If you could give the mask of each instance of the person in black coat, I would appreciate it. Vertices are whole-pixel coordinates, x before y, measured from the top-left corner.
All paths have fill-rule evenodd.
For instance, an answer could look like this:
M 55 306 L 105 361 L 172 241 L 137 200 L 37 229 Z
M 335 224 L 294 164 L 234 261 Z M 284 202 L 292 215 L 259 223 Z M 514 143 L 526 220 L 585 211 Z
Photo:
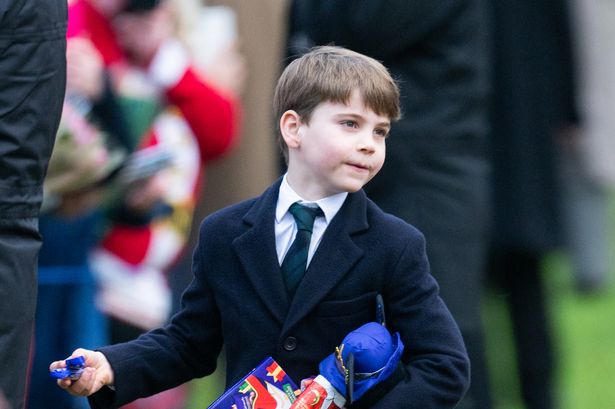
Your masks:
M 559 174 L 557 167 L 557 141 L 576 120 L 569 24 L 564 0 L 548 0 L 525 2 L 492 0 L 491 7 L 494 28 L 493 55 L 494 60 L 493 79 L 494 89 L 491 107 L 491 150 L 493 165 L 492 193 L 493 207 L 491 274 L 505 293 L 511 312 L 523 398 L 528 409 L 546 409 L 554 407 L 553 384 L 554 356 L 540 266 L 543 256 L 549 251 L 562 244 Z
M 490 409 L 491 405 L 487 366 L 484 354 L 481 304 L 487 243 L 489 159 L 485 144 L 488 133 L 487 99 L 489 90 L 488 61 L 489 28 L 486 4 L 480 0 L 393 1 L 315 0 L 295 0 L 291 11 L 290 24 L 290 54 L 299 54 L 312 45 L 333 44 L 350 48 L 382 61 L 400 83 L 403 118 L 393 126 L 388 143 L 387 160 L 379 176 L 366 186 L 366 192 L 380 207 L 416 226 L 425 234 L 431 269 L 440 286 L 442 296 L 460 326 L 472 364 L 472 386 L 458 408 Z
M 37 297 L 37 257 L 41 243 L 38 227 L 38 218 L 43 196 L 43 182 L 59 123 L 66 82 L 66 40 L 67 6 L 65 0 L 3 0 L 0 4 L 0 297 L 2 301 L 0 319 L 0 396 L 5 395 L 8 403 L 14 409 L 25 408 L 25 393 L 28 376 Z

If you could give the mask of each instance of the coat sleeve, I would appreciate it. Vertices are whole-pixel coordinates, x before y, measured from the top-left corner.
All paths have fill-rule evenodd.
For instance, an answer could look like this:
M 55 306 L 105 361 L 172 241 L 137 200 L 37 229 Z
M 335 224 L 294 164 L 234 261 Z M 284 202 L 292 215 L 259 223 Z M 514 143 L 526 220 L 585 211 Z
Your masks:
M 217 358 L 222 348 L 222 334 L 219 311 L 213 296 L 204 276 L 203 265 L 203 254 L 199 244 L 195 252 L 193 269 L 196 276 L 182 297 L 182 309 L 167 326 L 147 332 L 135 340 L 98 349 L 107 357 L 114 373 L 114 390 L 106 387 L 89 397 L 91 407 L 98 409 L 118 407 L 142 397 L 150 396 L 182 384 L 192 379 L 212 374 L 216 368 Z
M 161 45 L 148 67 L 147 71 L 150 79 L 163 90 L 167 102 L 179 109 L 187 121 L 197 139 L 202 160 L 207 161 L 215 158 L 226 152 L 233 142 L 238 134 L 239 114 L 239 103 L 230 96 L 223 95 L 212 86 L 202 79 L 193 66 L 191 58 L 188 52 L 180 42 L 174 39 L 169 39 Z
M 166 91 L 166 98 L 180 110 L 188 122 L 197 139 L 202 159 L 207 160 L 215 159 L 227 151 L 237 139 L 240 120 L 240 112 L 239 103 L 230 97 L 224 96 L 198 77 L 193 68 L 188 67 L 178 83 L 173 86 Z

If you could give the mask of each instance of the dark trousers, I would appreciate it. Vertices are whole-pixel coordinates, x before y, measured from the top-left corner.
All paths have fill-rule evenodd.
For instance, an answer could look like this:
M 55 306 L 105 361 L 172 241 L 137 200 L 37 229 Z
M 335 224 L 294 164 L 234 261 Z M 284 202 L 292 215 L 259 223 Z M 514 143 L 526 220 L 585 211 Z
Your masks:
M 35 307 L 37 294 L 36 273 L 37 255 L 40 247 L 41 241 L 37 231 L 37 221 L 34 217 L 29 219 L 0 219 L 0 298 L 1 306 L 0 323 L 0 361 L 2 365 L 0 372 L 0 389 L 13 409 L 25 408 L 25 396 L 26 384 L 29 374 L 31 342 L 34 325 Z
M 2 369 L 0 373 L 0 389 L 13 409 L 24 409 L 30 357 L 30 351 L 36 304 L 36 267 L 41 238 L 38 232 L 38 214 L 42 199 L 42 186 L 60 117 L 66 82 L 66 31 L 67 9 L 66 0 L 1 0 L 0 5 L 0 359 Z
M 496 283 L 505 294 L 511 319 L 516 350 L 516 358 L 523 399 L 527 409 L 550 409 L 554 408 L 553 377 L 554 363 L 553 343 L 551 335 L 545 293 L 540 264 L 541 258 L 540 254 L 529 251 L 498 251 L 492 258 L 491 270 Z

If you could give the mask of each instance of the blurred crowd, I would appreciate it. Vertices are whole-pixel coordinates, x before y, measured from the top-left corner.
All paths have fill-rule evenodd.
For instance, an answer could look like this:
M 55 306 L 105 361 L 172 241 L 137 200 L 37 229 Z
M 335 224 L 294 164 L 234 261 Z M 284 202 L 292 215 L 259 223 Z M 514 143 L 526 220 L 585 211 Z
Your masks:
M 210 1 L 194 0 L 68 0 L 66 99 L 46 180 L 40 231 L 44 239 L 39 258 L 39 285 L 34 356 L 28 408 L 87 408 L 87 400 L 66 394 L 46 375 L 49 363 L 68 355 L 78 346 L 89 348 L 129 340 L 169 320 L 189 279 L 195 227 L 206 213 L 257 194 L 280 174 L 282 167 L 275 143 L 270 105 L 274 83 L 285 63 L 313 46 L 333 43 L 367 54 L 383 62 L 401 83 L 403 119 L 390 130 L 385 168 L 365 189 L 379 206 L 418 227 L 425 234 L 432 272 L 464 336 L 472 364 L 472 387 L 458 408 L 489 409 L 494 407 L 485 347 L 482 302 L 487 286 L 503 294 L 510 311 L 523 401 L 527 409 L 553 409 L 559 407 L 553 377 L 557 362 L 541 265 L 548 252 L 563 250 L 570 258 L 579 295 L 596 296 L 608 290 L 611 280 L 608 206 L 615 179 L 615 3 L 592 0 L 542 0 L 531 2 L 496 0 L 380 1 L 308 0 Z M 125 408 L 184 409 L 191 390 L 186 385 L 129 405 Z
M 87 406 L 86 402 L 69 396 L 55 386 L 44 372 L 50 361 L 83 344 L 90 347 L 133 339 L 142 332 L 164 324 L 171 313 L 173 296 L 167 278 L 172 267 L 186 252 L 194 210 L 199 200 L 205 164 L 225 154 L 238 140 L 241 124 L 240 94 L 243 89 L 246 67 L 238 48 L 234 15 L 230 9 L 203 6 L 195 1 L 115 0 L 76 0 L 69 3 L 67 42 L 67 90 L 61 122 L 47 176 L 40 228 L 44 241 L 39 258 L 39 292 L 36 332 L 36 349 L 31 387 L 30 408 L 47 408 L 51 398 L 56 407 Z M 180 407 L 186 393 L 179 388 L 133 407 Z M 208 36 L 201 35 L 205 27 L 212 27 Z

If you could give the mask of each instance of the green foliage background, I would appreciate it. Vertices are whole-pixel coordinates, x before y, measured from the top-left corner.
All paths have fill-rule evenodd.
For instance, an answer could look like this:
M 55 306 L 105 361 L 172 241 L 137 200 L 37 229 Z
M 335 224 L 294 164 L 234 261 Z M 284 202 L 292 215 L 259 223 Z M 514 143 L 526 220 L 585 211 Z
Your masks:
M 557 396 L 559 409 L 615 409 L 615 388 L 612 383 L 615 378 L 615 289 L 612 283 L 601 292 L 591 295 L 583 295 L 576 292 L 572 283 L 572 273 L 569 262 L 564 254 L 554 253 L 545 260 L 544 272 L 550 304 L 550 312 L 557 359 Z M 510 325 L 503 295 L 492 292 L 487 292 L 484 311 L 487 331 L 487 346 L 491 372 L 493 394 L 497 409 L 524 409 L 520 398 Z

